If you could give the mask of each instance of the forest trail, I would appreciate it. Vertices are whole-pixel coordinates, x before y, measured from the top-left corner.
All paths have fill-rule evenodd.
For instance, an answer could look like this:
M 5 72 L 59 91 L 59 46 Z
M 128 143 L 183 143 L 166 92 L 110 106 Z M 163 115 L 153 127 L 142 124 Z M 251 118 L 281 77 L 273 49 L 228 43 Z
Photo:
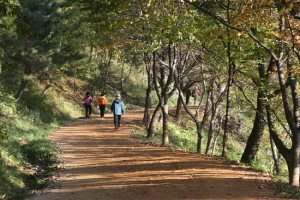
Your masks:
M 61 168 L 49 188 L 42 191 L 29 200 L 184 200 L 194 200 L 203 199 L 207 200 L 224 199 L 248 200 L 269 199 L 281 199 L 272 189 L 271 178 L 246 167 L 231 164 L 221 159 L 177 151 L 164 147 L 157 147 L 143 144 L 132 137 L 131 128 L 136 122 L 142 120 L 142 110 L 134 110 L 126 113 L 122 118 L 122 126 L 118 131 L 113 128 L 113 117 L 111 113 L 106 113 L 105 119 L 101 120 L 99 116 L 94 115 L 89 119 L 78 119 L 61 127 L 53 134 L 52 138 L 61 151 Z

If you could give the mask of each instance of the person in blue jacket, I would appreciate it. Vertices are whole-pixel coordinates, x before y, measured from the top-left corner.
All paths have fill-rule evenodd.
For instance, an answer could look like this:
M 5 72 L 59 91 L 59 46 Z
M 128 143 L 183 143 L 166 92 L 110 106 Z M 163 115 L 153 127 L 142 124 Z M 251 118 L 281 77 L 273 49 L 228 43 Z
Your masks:
M 114 117 L 114 124 L 116 129 L 119 129 L 120 128 L 121 120 L 121 115 L 124 115 L 125 113 L 125 107 L 123 101 L 121 100 L 121 96 L 122 95 L 118 94 L 117 93 L 116 98 L 111 105 L 111 108 L 110 108 L 113 113 Z

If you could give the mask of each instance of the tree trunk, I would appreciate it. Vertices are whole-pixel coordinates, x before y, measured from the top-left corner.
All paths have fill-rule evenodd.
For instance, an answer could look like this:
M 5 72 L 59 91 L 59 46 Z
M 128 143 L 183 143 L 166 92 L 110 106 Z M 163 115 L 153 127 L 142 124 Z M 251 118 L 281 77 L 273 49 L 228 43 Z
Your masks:
M 299 150 L 300 148 L 299 142 L 298 142 L 294 144 L 291 150 L 292 150 L 291 153 L 292 161 L 289 165 L 289 176 L 290 184 L 294 185 L 295 186 L 299 186 L 299 164 L 300 158 L 299 160 L 300 152 Z
M 150 122 L 151 111 L 152 103 L 152 97 L 153 93 L 148 87 L 146 94 L 145 107 L 144 111 L 143 124 L 146 128 L 147 129 L 149 128 Z
M 29 83 L 29 80 L 23 78 L 20 85 L 19 89 L 16 95 L 15 96 L 17 102 L 21 97 L 24 91 Z M 30 75 L 32 70 L 30 65 L 28 64 L 24 61 L 23 63 L 25 67 L 24 72 L 24 74 L 25 76 Z
M 103 87 L 103 91 L 106 92 L 107 90 L 107 86 L 109 79 L 109 71 L 113 56 L 113 49 L 109 49 L 108 51 L 102 53 L 102 58 L 100 62 L 103 62 L 99 64 L 99 69 L 102 73 L 101 72 L 101 77 L 104 85 Z
M 178 49 L 178 45 L 177 44 L 173 44 L 169 43 L 167 50 L 167 54 L 166 52 L 162 52 L 161 57 L 162 58 L 158 60 L 162 64 L 160 68 L 158 69 L 155 63 L 156 61 L 155 57 L 160 55 L 154 53 L 153 60 L 153 80 L 156 92 L 159 99 L 159 104 L 163 113 L 163 132 L 162 145 L 168 145 L 169 143 L 168 132 L 168 99 L 173 95 L 176 90 L 173 85 L 173 89 L 170 91 L 173 81 L 174 83 L 174 78 L 175 68 L 177 65 L 178 60 L 177 59 Z M 160 73 L 160 80 L 157 79 L 157 71 L 161 72 Z M 158 82 L 160 85 L 160 87 L 158 87 Z
M 270 142 L 272 151 L 272 155 L 273 157 L 275 170 L 273 170 L 274 173 L 279 175 L 281 172 L 280 161 L 280 157 L 277 153 L 276 147 L 274 142 L 270 134 Z
M 292 66 L 288 63 L 288 71 L 291 73 L 288 73 L 288 77 L 291 90 L 292 103 L 290 103 L 290 100 L 286 85 L 284 77 L 283 67 L 280 60 L 275 60 L 277 68 L 280 87 L 285 115 L 288 124 L 292 134 L 292 144 L 291 153 L 291 161 L 292 162 L 288 163 L 289 169 L 289 180 L 292 185 L 299 186 L 299 167 L 300 145 L 300 130 L 299 123 L 300 125 L 299 113 L 300 103 L 297 85 L 298 83 L 296 78 L 293 74 L 293 70 Z M 290 105 L 294 105 L 294 110 L 291 109 Z
M 207 143 L 206 151 L 205 154 L 208 154 L 210 149 L 212 149 L 211 143 L 212 144 L 214 137 L 215 139 L 214 135 L 215 129 L 215 125 L 216 113 L 217 115 L 219 108 L 217 104 L 216 106 L 218 107 L 214 108 L 217 110 L 213 111 L 212 110 L 212 115 L 211 117 L 209 129 L 209 134 L 208 132 L 209 137 Z
M 266 103 L 264 99 L 266 99 L 265 90 L 264 92 L 263 86 L 267 84 L 269 85 L 273 84 L 272 80 L 273 80 L 271 73 L 266 73 L 265 66 L 264 64 L 258 64 L 258 70 L 259 76 L 260 78 L 258 82 L 254 81 L 255 83 L 258 87 L 259 88 L 257 94 L 257 105 L 255 118 L 253 127 L 243 154 L 241 158 L 241 162 L 250 164 L 254 160 L 257 153 L 259 149 L 260 142 L 265 128 L 266 122 L 266 117 L 265 119 L 266 113 Z M 269 72 L 272 71 L 274 72 L 275 62 L 271 58 L 269 64 L 267 71 Z M 258 59 L 262 62 L 259 63 L 263 63 L 262 59 Z
M 52 85 L 52 83 L 49 83 L 45 88 L 42 93 L 43 95 L 46 94 L 46 93 L 48 90 Z
M 213 87 L 215 82 L 213 77 L 213 79 L 211 81 L 210 87 L 211 89 L 209 95 L 210 93 L 210 99 L 209 97 L 207 98 L 211 100 L 211 116 L 209 126 L 208 137 L 207 144 L 205 152 L 205 154 L 209 154 L 208 153 L 211 148 L 212 141 L 214 136 L 214 130 L 215 126 L 214 122 L 216 117 L 216 115 L 218 111 L 218 106 L 216 101 L 215 103 L 215 96 Z
M 294 142 L 291 149 L 286 148 L 282 141 L 278 136 L 275 126 L 274 120 L 271 113 L 272 112 L 269 106 L 268 105 L 266 106 L 268 125 L 270 134 L 277 148 L 280 153 L 284 158 L 286 162 L 288 167 L 289 179 L 289 183 L 296 186 L 299 185 L 299 151 L 296 151 L 299 149 L 299 142 L 296 142 L 296 146 Z M 295 137 L 292 137 L 292 141 L 294 141 Z
M 194 116 L 192 112 L 190 111 L 185 103 L 182 103 L 183 106 L 185 110 L 194 121 L 196 125 L 197 131 L 197 137 L 198 135 L 197 141 L 197 145 L 196 149 L 198 153 L 201 153 L 201 148 L 203 136 L 202 138 L 202 129 L 204 122 L 202 122 L 206 120 L 206 119 L 201 122 L 199 121 L 198 117 Z M 175 84 L 179 93 L 179 96 L 181 100 L 181 102 L 184 102 L 185 96 L 184 98 L 183 90 L 186 88 L 182 88 L 179 82 L 179 79 L 177 74 L 176 72 L 178 71 L 175 71 L 174 74 L 174 78 Z M 188 83 L 186 86 L 187 88 L 191 86 Z
M 17 102 L 21 97 L 29 82 L 30 81 L 22 79 L 19 89 L 15 97 L 16 99 Z
M 210 103 L 209 98 L 211 91 L 211 90 L 206 91 L 208 92 L 207 96 L 206 103 L 203 116 L 201 122 L 197 123 L 196 122 L 197 130 L 197 137 L 198 135 L 197 144 L 197 153 L 201 153 L 202 147 L 202 140 L 203 136 L 202 135 L 202 131 L 204 127 L 204 125 L 209 116 L 209 111 Z M 197 118 L 196 115 L 195 118 Z
M 151 121 L 149 127 L 147 131 L 147 138 L 153 138 L 155 134 L 155 132 L 157 125 L 158 122 L 162 112 L 161 109 L 162 108 L 158 105 L 155 110 L 152 116 Z
M 259 149 L 260 142 L 265 128 L 266 122 L 265 123 L 266 108 L 265 104 L 263 100 L 264 94 L 263 96 L 262 92 L 258 92 L 257 101 L 257 111 L 255 117 L 254 124 L 250 135 L 248 138 L 247 143 L 245 149 L 241 158 L 241 162 L 250 164 L 254 160 L 257 153 Z
M 169 144 L 169 140 L 168 131 L 169 133 L 168 126 L 168 104 L 164 104 L 162 107 L 163 123 L 163 128 L 162 141 L 162 145 L 167 145 Z
M 220 118 L 218 126 L 220 127 L 218 127 L 218 131 L 215 137 L 213 146 L 213 150 L 212 155 L 215 155 L 216 145 L 217 147 L 217 141 L 219 136 L 221 132 L 221 129 L 224 115 L 221 117 Z
M 152 104 L 153 88 L 153 77 L 150 66 L 150 55 L 147 56 L 147 55 L 148 54 L 144 55 L 144 61 L 147 74 L 148 78 L 147 87 L 148 87 L 146 91 L 145 107 L 144 111 L 143 124 L 146 128 L 147 129 L 149 129 L 150 123 L 151 117 L 150 119 L 151 113 Z
M 197 153 L 201 154 L 199 153 L 201 153 L 202 145 L 203 136 L 202 135 L 203 124 L 202 124 L 198 121 L 196 121 L 197 133 L 197 150 L 196 148 Z
M 229 130 L 229 121 L 231 105 L 231 94 L 232 86 L 234 78 L 235 70 L 235 65 L 234 61 L 232 57 L 231 46 L 230 42 L 228 42 L 227 50 L 228 60 L 229 58 L 228 72 L 227 91 L 226 111 L 225 118 L 225 123 L 223 139 L 223 144 L 222 157 L 227 157 L 227 145 Z M 228 33 L 229 35 L 230 37 L 230 33 Z
M 179 124 L 180 123 L 181 115 L 182 111 L 183 103 L 181 100 L 180 96 L 178 96 L 177 105 L 176 113 L 175 118 L 176 123 Z

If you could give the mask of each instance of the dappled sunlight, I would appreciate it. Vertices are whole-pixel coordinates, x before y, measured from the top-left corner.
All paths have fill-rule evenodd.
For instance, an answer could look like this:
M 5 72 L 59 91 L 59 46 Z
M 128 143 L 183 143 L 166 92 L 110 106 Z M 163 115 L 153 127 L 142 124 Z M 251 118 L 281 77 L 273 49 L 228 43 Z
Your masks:
M 79 119 L 62 127 L 53 135 L 53 139 L 61 150 L 61 169 L 59 177 L 50 192 L 42 195 L 37 195 L 33 200 L 43 199 L 48 200 L 61 199 L 65 200 L 82 199 L 97 199 L 114 200 L 141 199 L 145 200 L 204 199 L 241 199 L 245 200 L 256 199 L 263 199 L 267 196 L 276 199 L 276 197 L 269 188 L 262 189 L 258 187 L 262 185 L 267 185 L 268 178 L 261 176 L 261 173 L 241 167 L 236 167 L 225 164 L 223 160 L 217 158 L 183 152 L 164 147 L 159 147 L 141 144 L 136 140 L 131 137 L 129 121 L 138 120 L 141 115 L 137 115 L 137 112 L 130 112 L 123 118 L 121 129 L 115 130 L 113 124 L 113 120 L 110 113 L 104 121 L 95 116 L 88 119 Z

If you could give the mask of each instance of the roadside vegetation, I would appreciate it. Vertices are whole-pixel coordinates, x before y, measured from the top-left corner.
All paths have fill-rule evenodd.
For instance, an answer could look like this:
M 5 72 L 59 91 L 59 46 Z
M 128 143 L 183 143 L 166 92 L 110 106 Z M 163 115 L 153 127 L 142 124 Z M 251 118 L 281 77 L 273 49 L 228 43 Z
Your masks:
M 2 0 L 0 8 L 0 169 L 1 174 L 0 199 L 21 199 L 46 185 L 52 170 L 56 168 L 56 158 L 58 151 L 51 140 L 51 133 L 62 124 L 83 116 L 82 97 L 88 91 L 95 97 L 99 96 L 101 91 L 106 93 L 110 103 L 118 92 L 126 102 L 127 109 L 144 108 L 144 117 L 139 129 L 140 137 L 149 142 L 180 149 L 184 151 L 222 157 L 243 164 L 277 177 L 285 184 L 299 187 L 300 181 L 300 114 L 300 65 L 300 31 L 299 2 L 295 0 L 287 1 L 254 1 L 250 3 L 244 0 L 230 1 L 159 1 L 71 0 Z M 186 106 L 186 93 L 189 89 L 198 89 L 200 92 L 195 106 Z
M 3 199 L 25 199 L 28 195 L 36 190 L 41 189 L 47 185 L 52 171 L 54 171 L 57 163 L 57 158 L 58 150 L 51 140 L 51 134 L 61 125 L 66 123 L 79 116 L 81 113 L 78 109 L 74 109 L 74 105 L 68 102 L 65 98 L 54 93 L 45 95 L 41 98 L 37 95 L 31 94 L 25 95 L 28 99 L 24 98 L 21 102 L 16 103 L 13 97 L 3 91 L 0 97 L 1 101 L 0 108 L 1 112 L 0 119 L 1 123 L 0 130 L 1 135 L 0 152 L 0 180 L 1 184 L 0 191 L 0 197 Z M 54 102 L 65 102 L 58 105 Z
M 25 199 L 36 192 L 48 186 L 51 180 L 52 173 L 57 172 L 59 162 L 58 158 L 59 150 L 51 139 L 51 135 L 59 126 L 84 116 L 84 109 L 81 104 L 85 91 L 89 90 L 88 83 L 77 79 L 77 84 L 78 90 L 74 91 L 70 77 L 65 76 L 64 81 L 60 82 L 60 87 L 53 87 L 48 90 L 46 94 L 42 94 L 43 90 L 39 89 L 46 86 L 37 82 L 30 92 L 25 92 L 22 99 L 17 102 L 14 97 L 3 88 L 0 97 L 0 155 L 0 180 L 1 184 L 0 189 L 0 199 L 19 200 Z M 125 96 L 127 109 L 135 109 L 142 103 L 143 95 Z M 107 94 L 109 101 L 113 101 L 115 93 L 112 91 Z M 96 101 L 94 101 L 94 106 L 93 114 L 97 116 L 99 111 L 96 108 Z M 94 91 L 94 96 L 99 96 L 101 91 Z M 141 94 L 142 88 L 133 91 Z M 124 87 L 134 87 L 134 84 Z
M 274 168 L 273 159 L 270 148 L 268 136 L 265 136 L 262 141 L 261 146 L 257 155 L 256 159 L 251 164 L 247 165 L 255 170 L 260 171 L 266 175 L 277 179 L 276 184 L 272 187 L 283 197 L 289 199 L 300 199 L 300 192 L 299 188 L 288 184 L 288 170 L 283 161 L 282 162 L 282 174 L 274 174 Z M 170 131 L 169 134 L 170 142 L 168 147 L 178 150 L 191 153 L 197 153 L 196 147 L 197 145 L 197 135 L 195 134 L 196 130 L 193 123 L 191 123 L 190 119 L 185 115 L 182 119 L 183 125 L 178 125 L 173 118 L 169 124 Z M 236 165 L 246 165 L 240 162 L 240 158 L 242 154 L 246 144 L 245 139 L 248 135 L 246 130 L 238 135 L 230 135 L 230 142 L 228 146 L 230 152 L 226 160 L 229 163 Z M 133 131 L 134 133 L 134 137 L 144 143 L 156 146 L 163 146 L 161 141 L 162 135 L 162 126 L 158 125 L 157 129 L 157 133 L 151 138 L 147 137 L 147 130 L 140 124 L 135 127 Z M 221 158 L 222 148 L 222 138 L 219 136 L 215 147 L 213 156 Z M 204 143 L 208 142 L 207 141 L 207 133 L 205 130 L 204 135 Z M 202 152 L 205 152 L 205 147 L 203 147 Z

